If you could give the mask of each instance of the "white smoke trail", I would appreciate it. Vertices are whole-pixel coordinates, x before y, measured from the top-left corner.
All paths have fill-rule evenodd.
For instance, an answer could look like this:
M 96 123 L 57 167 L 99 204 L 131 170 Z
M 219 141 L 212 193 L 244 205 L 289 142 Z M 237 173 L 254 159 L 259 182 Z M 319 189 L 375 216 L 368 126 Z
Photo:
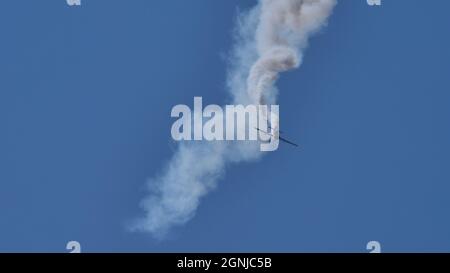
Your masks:
M 337 0 L 259 0 L 259 4 L 255 8 L 239 17 L 237 29 L 238 35 L 230 67 L 228 86 L 236 104 L 274 104 L 277 92 L 274 84 L 281 72 L 296 68 L 301 64 L 302 54 L 307 45 L 309 35 L 324 25 Z M 178 149 L 162 175 L 150 181 L 151 195 L 141 203 L 146 215 L 131 226 L 132 230 L 148 231 L 158 238 L 164 236 L 171 227 L 183 224 L 193 217 L 198 206 L 201 198 L 216 186 L 226 167 L 227 163 L 252 160 L 261 157 L 258 144 L 246 142 L 236 142 L 232 144 L 222 141 L 216 142 L 203 142 L 181 143 Z M 278 134 L 278 122 L 272 125 L 275 134 Z

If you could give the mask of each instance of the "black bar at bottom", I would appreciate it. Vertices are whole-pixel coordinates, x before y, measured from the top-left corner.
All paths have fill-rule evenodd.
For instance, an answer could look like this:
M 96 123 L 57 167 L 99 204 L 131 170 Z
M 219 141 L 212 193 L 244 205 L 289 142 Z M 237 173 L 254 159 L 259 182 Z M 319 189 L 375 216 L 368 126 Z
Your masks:
M 410 268 L 416 270 L 422 266 L 427 267 L 431 265 L 438 266 L 442 263 L 443 268 L 447 268 L 450 261 L 450 254 L 313 254 L 251 253 L 197 254 L 169 253 L 163 254 L 93 254 L 81 253 L 83 254 L 0 254 L 0 265 L 4 268 L 20 269 L 24 267 L 35 270 L 40 269 L 45 270 L 54 269 L 60 271 L 66 269 L 86 271 L 97 269 L 104 271 L 110 269 L 115 272 L 118 270 L 146 272 L 250 272 L 307 272 L 311 269 L 317 270 L 326 270 L 359 269 L 361 273 L 367 269 L 374 270 L 391 270 L 397 267 L 403 269 Z

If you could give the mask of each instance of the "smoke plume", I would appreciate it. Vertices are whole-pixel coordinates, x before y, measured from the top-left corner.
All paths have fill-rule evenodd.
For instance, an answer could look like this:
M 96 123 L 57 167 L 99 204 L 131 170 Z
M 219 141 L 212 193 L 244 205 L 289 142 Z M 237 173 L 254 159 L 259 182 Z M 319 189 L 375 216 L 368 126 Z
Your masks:
M 336 0 L 259 0 L 258 5 L 249 11 L 240 14 L 237 21 L 235 45 L 230 61 L 228 80 L 228 88 L 235 104 L 274 104 L 277 96 L 277 90 L 274 85 L 280 73 L 299 67 L 301 63 L 303 52 L 307 45 L 309 36 L 323 26 L 336 4 Z M 151 233 L 158 238 L 163 237 L 172 227 L 184 224 L 193 217 L 202 197 L 215 188 L 219 179 L 223 176 L 226 166 L 230 163 L 253 160 L 259 158 L 262 154 L 255 142 L 237 142 L 231 143 L 223 141 L 209 142 L 181 142 L 178 147 L 173 157 L 161 174 L 149 181 L 150 194 L 141 204 L 145 214 L 143 218 L 139 219 L 131 226 L 131 230 L 146 231 Z M 277 136 L 279 126 L 277 121 L 275 125 L 271 123 L 272 131 Z

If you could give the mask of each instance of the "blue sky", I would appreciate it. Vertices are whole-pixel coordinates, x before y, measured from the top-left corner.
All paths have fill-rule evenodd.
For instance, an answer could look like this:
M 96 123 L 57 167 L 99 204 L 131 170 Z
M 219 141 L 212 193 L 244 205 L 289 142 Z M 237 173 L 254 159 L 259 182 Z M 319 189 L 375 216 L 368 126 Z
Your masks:
M 449 2 L 443 0 L 423 1 L 415 0 L 383 1 L 382 7 L 369 7 L 364 0 L 340 0 L 326 28 L 312 38 L 301 68 L 283 75 L 278 83 L 282 131 L 302 146 L 300 150 L 285 146 L 256 162 L 230 166 L 217 189 L 203 199 L 195 217 L 185 225 L 175 229 L 165 241 L 156 241 L 148 234 L 128 232 L 125 227 L 130 220 L 141 215 L 138 203 L 146 195 L 145 180 L 160 172 L 172 155 L 170 136 L 172 106 L 181 103 L 192 104 L 194 96 L 202 96 L 205 103 L 223 104 L 230 98 L 225 88 L 227 57 L 232 47 L 232 31 L 237 10 L 252 7 L 256 1 L 229 0 L 161 1 L 132 0 L 84 1 L 81 8 L 68 7 L 64 1 L 7 0 L 0 11 L 0 217 L 0 251 L 64 252 L 67 241 L 78 240 L 84 252 L 193 252 L 202 251 L 309 252 L 364 252 L 367 241 L 379 240 L 383 251 L 450 251 L 450 168 L 450 78 Z

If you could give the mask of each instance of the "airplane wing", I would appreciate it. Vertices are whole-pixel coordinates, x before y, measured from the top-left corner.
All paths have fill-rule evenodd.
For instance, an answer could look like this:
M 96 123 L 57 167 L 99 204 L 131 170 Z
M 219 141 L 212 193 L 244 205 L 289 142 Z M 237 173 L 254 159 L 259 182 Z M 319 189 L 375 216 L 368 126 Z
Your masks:
M 288 140 L 280 136 L 279 135 L 279 140 L 280 140 L 293 146 L 298 147 L 299 145 Z M 272 136 L 274 135 L 258 128 L 255 128 L 255 129 L 264 133 L 268 135 Z
M 280 137 L 279 138 L 280 140 L 284 142 L 292 145 L 296 147 L 298 147 L 298 145 L 297 144 L 290 141 L 284 138 Z

